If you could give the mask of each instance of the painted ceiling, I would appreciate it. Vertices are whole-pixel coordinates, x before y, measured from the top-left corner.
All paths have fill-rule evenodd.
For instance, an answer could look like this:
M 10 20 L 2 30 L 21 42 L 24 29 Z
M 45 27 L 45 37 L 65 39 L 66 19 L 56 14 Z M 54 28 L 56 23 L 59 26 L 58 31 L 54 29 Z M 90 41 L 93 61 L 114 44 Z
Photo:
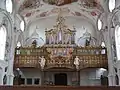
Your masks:
M 49 18 L 49 17 L 58 15 L 58 14 L 60 10 L 61 9 L 64 16 L 80 17 L 84 17 L 89 19 L 92 20 L 95 24 L 97 20 L 97 19 L 100 14 L 106 10 L 107 6 L 107 1 L 109 0 L 15 0 L 16 6 L 16 11 L 22 16 L 23 16 L 26 22 L 27 23 L 43 18 Z

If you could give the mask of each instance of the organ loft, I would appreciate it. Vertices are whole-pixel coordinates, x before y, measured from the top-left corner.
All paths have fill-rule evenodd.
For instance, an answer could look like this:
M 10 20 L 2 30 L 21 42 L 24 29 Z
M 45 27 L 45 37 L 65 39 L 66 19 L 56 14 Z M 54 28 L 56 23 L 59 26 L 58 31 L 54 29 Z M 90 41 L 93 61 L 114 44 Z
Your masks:
M 40 85 L 68 85 L 72 86 L 87 85 L 99 85 L 103 84 L 107 85 L 107 79 L 104 75 L 103 78 L 101 73 L 101 75 L 97 77 L 96 73 L 99 68 L 103 68 L 107 69 L 108 67 L 107 60 L 107 51 L 105 47 L 99 46 L 93 46 L 89 44 L 91 43 L 86 42 L 85 46 L 80 46 L 75 43 L 75 39 L 76 31 L 75 27 L 73 25 L 73 29 L 69 29 L 65 22 L 66 21 L 61 12 L 57 16 L 56 20 L 56 24 L 54 24 L 53 28 L 48 30 L 46 27 L 45 32 L 46 42 L 44 45 L 37 47 L 37 40 L 33 41 L 31 46 L 25 47 L 16 47 L 15 52 L 14 68 L 15 74 L 14 84 L 17 85 L 24 85 L 28 84 L 33 85 L 35 84 Z M 84 35 L 88 35 L 89 41 L 90 42 L 91 38 L 89 34 L 86 31 Z M 88 42 L 88 39 L 84 40 Z
M 67 89 L 74 90 L 120 90 L 120 43 L 120 0 L 0 0 L 0 90 L 69 90 Z

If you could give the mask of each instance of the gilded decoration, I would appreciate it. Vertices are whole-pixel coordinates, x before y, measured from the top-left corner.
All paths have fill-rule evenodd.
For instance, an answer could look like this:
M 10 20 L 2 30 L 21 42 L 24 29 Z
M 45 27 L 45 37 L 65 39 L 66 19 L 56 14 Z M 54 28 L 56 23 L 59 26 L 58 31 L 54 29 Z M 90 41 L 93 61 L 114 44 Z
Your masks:
M 74 30 L 69 29 L 65 23 L 65 19 L 62 15 L 61 9 L 56 20 L 56 24 L 54 25 L 52 29 L 48 30 L 46 29 L 45 33 L 46 37 L 46 42 L 43 46 L 39 47 L 36 47 L 36 43 L 38 43 L 34 40 L 31 47 L 22 47 L 16 48 L 15 57 L 15 64 L 14 62 L 15 67 L 25 67 L 29 68 L 33 67 L 35 68 L 39 68 L 42 70 L 50 70 L 54 68 L 54 69 L 75 70 L 79 70 L 85 68 L 98 68 L 102 67 L 103 68 L 107 68 L 107 51 L 105 47 L 98 47 L 88 46 L 90 45 L 83 47 L 77 46 L 75 43 L 75 35 L 76 31 L 74 26 L 73 29 Z

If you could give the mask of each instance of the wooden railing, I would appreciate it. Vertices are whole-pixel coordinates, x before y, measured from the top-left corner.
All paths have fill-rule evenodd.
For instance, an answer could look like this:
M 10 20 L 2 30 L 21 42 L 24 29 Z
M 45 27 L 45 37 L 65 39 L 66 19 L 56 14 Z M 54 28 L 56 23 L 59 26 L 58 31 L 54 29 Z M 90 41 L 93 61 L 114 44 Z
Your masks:
M 36 68 L 40 67 L 38 61 L 39 63 L 40 58 L 39 57 L 48 55 L 48 53 L 45 48 L 41 47 L 37 48 L 31 47 L 23 47 L 25 48 L 21 47 L 20 48 L 16 48 L 15 52 L 15 56 L 14 67 L 34 67 L 34 68 L 38 67 Z
M 44 56 L 46 60 L 46 63 L 45 68 L 47 69 L 57 67 L 61 68 L 60 67 L 64 68 L 64 67 L 66 68 L 75 69 L 75 67 L 74 63 L 73 63 L 76 56 L 80 59 L 80 63 L 79 68 L 81 69 L 89 67 L 104 67 L 106 68 L 108 64 L 107 63 L 108 59 L 107 61 L 107 52 L 106 48 L 98 47 L 77 47 L 73 48 L 73 52 L 70 55 L 72 56 L 68 57 L 66 56 L 68 55 L 62 56 L 58 56 L 54 57 L 52 54 L 47 51 L 47 48 L 46 48 L 40 47 L 42 48 L 16 48 L 15 59 L 14 66 L 17 67 L 27 67 L 40 68 L 39 62 L 40 58 L 38 57 Z M 50 57 L 53 56 L 52 58 Z M 64 50 L 63 48 L 62 50 Z M 54 49 L 55 51 L 55 48 Z M 52 52 L 52 49 L 51 50 Z
M 80 68 L 80 69 L 89 67 L 93 68 L 91 67 L 99 67 L 103 68 L 101 67 L 107 68 L 107 64 L 108 60 L 107 62 L 107 56 L 105 55 L 82 55 L 78 56 L 80 57 L 80 66 L 79 64 Z
M 76 47 L 74 50 L 73 54 L 73 58 L 75 58 L 75 56 L 78 56 L 80 60 L 80 64 L 79 67 L 80 69 L 89 67 L 93 68 L 91 67 L 102 67 L 107 68 L 108 64 L 107 53 L 107 49 L 104 47 Z

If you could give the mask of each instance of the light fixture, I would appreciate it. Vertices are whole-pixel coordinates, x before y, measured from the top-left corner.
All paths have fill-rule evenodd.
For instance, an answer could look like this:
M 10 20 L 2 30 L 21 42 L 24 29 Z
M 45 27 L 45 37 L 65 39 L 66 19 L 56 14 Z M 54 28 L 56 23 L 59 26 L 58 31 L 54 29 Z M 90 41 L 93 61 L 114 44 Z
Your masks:
M 112 12 L 112 11 L 115 7 L 115 1 L 117 0 L 109 0 L 109 11 Z

